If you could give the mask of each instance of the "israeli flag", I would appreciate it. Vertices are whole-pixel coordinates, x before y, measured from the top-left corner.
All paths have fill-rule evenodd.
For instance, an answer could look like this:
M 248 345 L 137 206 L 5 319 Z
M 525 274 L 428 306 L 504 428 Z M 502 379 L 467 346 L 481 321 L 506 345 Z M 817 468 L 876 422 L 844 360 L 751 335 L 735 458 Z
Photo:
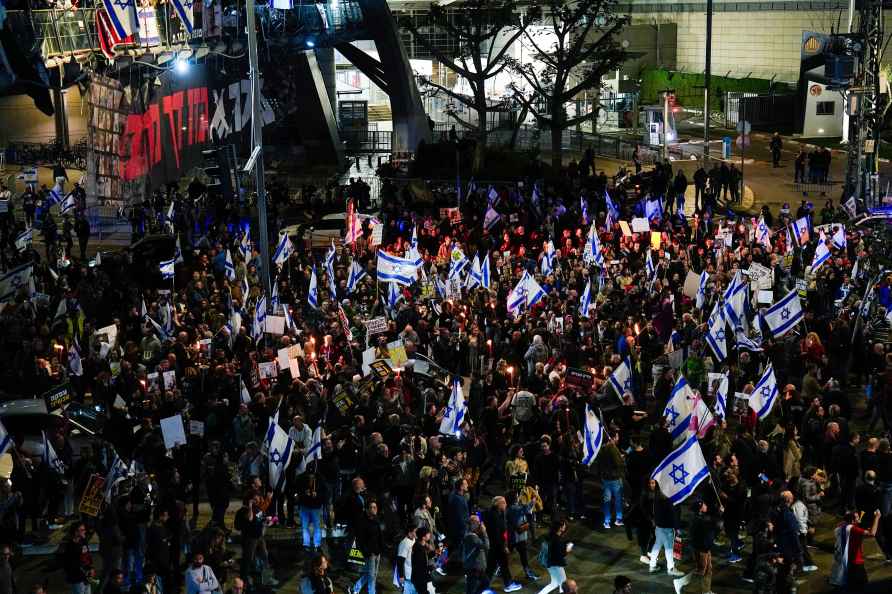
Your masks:
M 47 203 L 45 207 L 47 210 L 52 206 L 61 202 L 62 200 L 62 194 L 61 196 L 62 189 L 61 185 L 58 181 L 49 191 L 47 195 Z
M 242 306 L 244 307 L 248 298 L 250 294 L 250 286 L 247 277 L 243 277 L 242 284 L 241 288 L 243 297 L 242 300 Z
M 113 489 L 116 483 L 130 475 L 133 474 L 125 463 L 120 458 L 116 452 L 115 453 L 113 461 L 106 475 L 104 483 L 105 491 L 105 501 L 110 503 Z
M 679 504 L 689 497 L 701 482 L 709 477 L 709 471 L 696 435 L 691 435 L 688 439 L 666 457 L 656 468 L 651 475 L 651 479 L 656 481 L 662 493 L 675 505 Z
M 490 186 L 488 194 L 488 202 L 490 206 L 497 201 L 499 197 L 498 191 L 492 186 Z M 536 190 L 535 185 L 534 187 L 533 194 L 535 200 Z
M 772 365 L 769 363 L 758 383 L 756 385 L 749 399 L 749 408 L 756 412 L 759 420 L 764 419 L 771 411 L 777 399 L 778 393 L 778 388 Z
M 489 289 L 491 285 L 490 266 L 490 257 L 488 251 L 480 266 L 479 277 L 480 285 L 485 288 Z
M 303 474 L 306 470 L 307 466 L 313 461 L 322 459 L 322 428 L 320 424 L 313 432 L 309 447 L 305 453 L 296 470 L 296 474 Z
M 737 328 L 735 331 L 736 349 L 741 350 L 745 350 L 753 352 L 762 352 L 763 350 L 761 343 L 761 337 L 752 338 L 741 328 Z
M 470 289 L 477 287 L 481 285 L 480 278 L 480 267 L 479 254 L 475 254 L 475 255 L 471 262 L 471 266 L 466 281 L 466 287 Z
M 605 191 L 605 200 L 607 208 L 607 225 L 608 229 L 612 228 L 620 219 L 620 213 L 618 208 L 606 190 Z
M 758 243 L 762 245 L 767 249 L 771 249 L 770 230 L 765 222 L 764 217 L 760 217 L 756 229 L 756 239 Z
M 273 279 L 271 288 L 271 292 L 270 303 L 273 311 L 277 310 L 280 304 L 278 285 L 277 279 Z
M 24 231 L 16 236 L 15 243 L 16 248 L 20 251 L 24 251 L 28 249 L 31 245 L 33 240 L 33 228 L 29 228 Z
M 265 322 L 267 314 L 267 303 L 265 295 L 261 295 L 255 305 L 253 331 L 255 340 L 259 340 L 262 336 L 265 330 Z
M 329 291 L 333 300 L 337 300 L 337 286 L 335 277 L 334 266 L 336 252 L 333 240 L 332 240 L 330 248 L 326 255 L 324 264 L 328 278 L 329 287 Z
M 655 199 L 646 199 L 645 204 L 645 215 L 648 220 L 652 221 L 655 219 L 662 219 L 663 213 L 662 198 L 657 198 Z
M 592 295 L 591 278 L 588 280 L 580 301 L 580 307 L 579 312 L 582 317 L 588 317 L 592 299 Z
M 553 242 L 550 240 L 544 243 L 544 252 L 541 263 L 541 272 L 543 276 L 548 276 L 552 274 L 554 270 L 554 266 L 555 250 Z
M 469 261 L 464 254 L 458 245 L 454 245 L 451 252 L 450 259 L 450 267 L 448 275 L 449 279 L 453 278 L 460 274 L 469 264 Z
M 603 442 L 604 431 L 602 424 L 589 405 L 586 405 L 586 414 L 583 443 L 584 449 L 583 457 L 581 463 L 589 467 L 596 459 Z
M 166 280 L 173 279 L 175 275 L 175 258 L 170 260 L 164 261 L 159 264 L 159 268 L 162 278 Z
M 377 255 L 376 275 L 379 282 L 388 282 L 392 281 L 402 285 L 408 286 L 414 283 L 417 277 L 417 266 L 413 260 L 392 255 L 382 250 L 378 250 Z
M 280 267 L 287 261 L 294 252 L 294 248 L 287 233 L 282 232 L 280 235 L 278 243 L 273 256 L 273 260 L 276 265 Z
M 747 283 L 739 269 L 727 288 L 723 297 L 724 303 L 724 311 L 726 318 L 735 328 L 742 327 L 743 323 L 747 287 Z
M 286 470 L 293 454 L 293 441 L 283 429 L 277 423 L 271 426 L 273 434 L 269 444 L 268 457 L 268 469 L 269 483 L 273 488 L 275 492 L 281 492 L 285 485 L 286 479 Z
M 829 260 L 831 256 L 831 252 L 826 243 L 826 240 L 822 233 L 821 238 L 818 242 L 811 267 L 812 273 L 816 272 L 819 268 Z
M 646 274 L 649 282 L 653 282 L 656 278 L 657 271 L 652 259 L 652 254 L 651 249 L 648 249 L 646 255 Z
M 278 427 L 279 415 L 279 409 L 278 406 L 273 416 L 268 419 L 268 429 L 265 437 L 263 446 L 268 453 L 269 449 L 276 434 L 276 427 Z
M 491 206 L 489 206 L 486 211 L 484 217 L 484 221 L 483 225 L 486 230 L 491 232 L 496 225 L 500 222 L 500 216 L 498 212 Z
M 423 266 L 423 260 L 418 250 L 417 225 L 413 230 L 412 236 L 410 242 L 410 246 L 406 253 L 406 258 L 413 261 L 417 268 Z
M 729 387 L 729 380 L 728 373 L 725 373 L 715 388 L 715 396 L 716 400 L 715 405 L 715 416 L 720 419 L 724 419 L 726 415 L 727 402 Z
M 663 416 L 667 422 L 667 427 L 671 433 L 673 440 L 679 438 L 690 426 L 696 395 L 683 376 L 679 376 L 668 401 L 663 411 Z
M 79 377 L 83 376 L 83 367 L 78 344 L 77 337 L 76 335 L 68 350 L 68 365 L 69 371 L 72 376 Z
M 224 265 L 225 275 L 230 282 L 235 281 L 236 277 L 236 273 L 233 261 L 230 250 L 227 248 L 226 252 Z
M 7 431 L 0 420 L 0 455 L 4 454 L 8 450 L 12 447 L 13 443 L 12 438 Z
M 588 205 L 586 200 L 584 196 L 580 196 L 580 203 L 582 215 L 583 224 L 587 226 L 590 222 L 588 215 Z
M 250 393 L 243 380 L 240 376 L 240 399 L 241 403 L 247 404 L 251 404 L 252 400 Z
M 775 339 L 783 336 L 799 324 L 804 315 L 798 293 L 795 288 L 779 301 L 766 310 L 763 316 L 764 321 Z
M 706 289 L 709 277 L 708 273 L 704 269 L 701 273 L 699 280 L 699 284 L 696 296 L 696 307 L 701 310 L 705 304 L 706 296 Z
M 841 224 L 836 230 L 831 240 L 834 248 L 841 250 L 844 250 L 847 246 L 847 241 L 845 227 Z
M 796 220 L 792 225 L 792 234 L 795 239 L 797 244 L 801 246 L 805 244 L 809 241 L 809 222 L 807 216 Z
M 397 283 L 391 281 L 388 285 L 388 295 L 387 304 L 392 316 L 394 315 L 397 303 L 404 298 L 398 287 Z
M 583 260 L 589 264 L 594 264 L 603 269 L 604 267 L 604 257 L 601 251 L 597 230 L 595 223 L 592 223 L 589 229 L 585 248 L 583 254 Z
M 360 280 L 367 275 L 365 270 L 356 259 L 352 260 L 347 286 L 347 293 L 352 294 L 356 288 Z
M 60 459 L 58 457 L 52 445 L 48 439 L 45 430 L 43 433 L 42 431 L 44 451 L 43 460 L 51 470 L 59 474 L 64 474 L 66 468 L 64 462 Z
M 76 206 L 76 201 L 73 193 L 68 193 L 65 197 L 60 207 L 60 214 L 64 215 L 69 213 L 75 210 Z
M 318 309 L 319 306 L 318 295 L 317 278 L 315 265 L 313 265 L 311 272 L 311 277 L 310 277 L 307 300 L 309 305 L 314 309 Z
M 172 0 L 174 6 L 177 14 L 187 32 L 191 35 L 194 27 L 194 18 L 193 7 L 195 0 Z
M 544 297 L 545 293 L 544 289 L 539 284 L 532 275 L 526 274 L 525 278 L 522 282 L 524 283 L 524 290 L 526 301 L 526 307 L 531 308 Z
M 717 362 L 723 362 L 727 356 L 726 323 L 722 316 L 718 315 L 711 319 L 705 336 L 706 340 L 716 357 Z
M 139 22 L 137 16 L 135 5 L 135 0 L 102 0 L 115 32 L 119 38 L 123 39 L 139 31 Z
M 794 250 L 793 243 L 792 235 L 791 235 L 789 227 L 785 230 L 785 254 L 792 254 Z
M 440 423 L 439 433 L 459 437 L 461 436 L 461 428 L 467 411 L 467 407 L 463 393 L 460 377 L 454 376 L 452 380 L 452 388 L 449 400 Z
M 250 228 L 246 227 L 242 235 L 239 245 L 239 250 L 241 254 L 244 261 L 249 262 L 251 258 L 252 251 L 250 237 Z
M 529 273 L 525 271 L 522 277 L 508 295 L 506 304 L 508 312 L 515 316 L 518 315 L 521 309 L 526 303 L 526 288 L 525 281 Z
M 618 367 L 611 374 L 608 381 L 615 391 L 621 400 L 626 392 L 631 392 L 632 388 L 632 370 L 630 357 L 626 357 Z

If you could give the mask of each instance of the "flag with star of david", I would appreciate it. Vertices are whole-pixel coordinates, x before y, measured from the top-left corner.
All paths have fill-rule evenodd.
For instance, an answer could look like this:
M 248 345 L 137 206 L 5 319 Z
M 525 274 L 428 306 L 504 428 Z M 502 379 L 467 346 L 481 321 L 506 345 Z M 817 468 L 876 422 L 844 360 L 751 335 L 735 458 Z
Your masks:
M 763 319 L 772 334 L 775 338 L 781 337 L 797 326 L 804 316 L 798 292 L 795 288 L 778 302 L 765 311 Z
M 584 449 L 584 454 L 581 463 L 589 467 L 595 460 L 603 443 L 604 430 L 601 422 L 589 406 L 586 404 L 586 420 L 584 430 L 585 431 L 583 443 Z
M 663 411 L 663 416 L 666 420 L 667 424 L 667 428 L 670 432 L 673 439 L 677 439 L 690 427 L 692 414 L 696 403 L 696 395 L 684 376 L 679 376 L 678 380 L 673 388 L 669 399 Z
M 726 322 L 722 314 L 711 317 L 709 326 L 705 338 L 716 357 L 718 363 L 722 362 L 727 356 Z
M 139 31 L 139 22 L 137 16 L 135 4 L 135 0 L 103 0 L 103 2 L 115 33 L 122 39 L 127 37 Z
M 759 381 L 756 385 L 749 399 L 749 407 L 755 411 L 760 421 L 769 415 L 777 399 L 778 393 L 778 388 L 776 379 L 773 370 L 773 366 L 769 364 Z
M 632 370 L 630 358 L 626 357 L 622 362 L 613 372 L 609 377 L 609 381 L 612 386 L 621 400 L 626 392 L 631 392 L 632 388 Z
M 194 13 L 193 8 L 194 4 L 194 0 L 172 0 L 174 6 L 178 16 L 187 32 L 190 34 L 193 32 L 194 24 Z
M 709 477 L 709 471 L 696 435 L 691 435 L 685 442 L 667 456 L 656 468 L 651 475 L 651 479 L 656 481 L 662 493 L 676 506 L 690 496 L 701 482 Z
M 288 433 L 277 424 L 269 426 L 273 433 L 269 443 L 268 460 L 269 484 L 274 487 L 274 491 L 281 491 L 285 484 L 286 475 L 285 470 L 287 468 L 293 453 L 293 440 L 289 437 Z

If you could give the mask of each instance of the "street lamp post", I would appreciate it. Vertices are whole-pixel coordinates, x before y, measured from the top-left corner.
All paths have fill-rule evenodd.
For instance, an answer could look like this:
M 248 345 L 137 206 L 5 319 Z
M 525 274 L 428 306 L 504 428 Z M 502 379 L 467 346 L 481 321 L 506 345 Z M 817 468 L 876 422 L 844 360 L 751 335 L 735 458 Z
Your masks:
M 259 154 L 254 167 L 257 197 L 257 208 L 261 259 L 260 274 L 265 296 L 271 296 L 270 261 L 266 206 L 262 130 L 262 108 L 260 104 L 260 84 L 255 16 L 255 0 L 246 0 L 246 22 L 248 41 L 251 94 L 252 151 L 259 149 Z

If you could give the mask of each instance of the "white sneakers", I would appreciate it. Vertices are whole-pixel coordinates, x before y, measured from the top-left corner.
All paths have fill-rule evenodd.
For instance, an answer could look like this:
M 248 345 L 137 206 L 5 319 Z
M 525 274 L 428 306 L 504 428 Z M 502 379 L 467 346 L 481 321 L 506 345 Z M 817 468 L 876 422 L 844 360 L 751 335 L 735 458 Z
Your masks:
M 685 586 L 690 583 L 693 573 L 688 574 L 673 580 L 673 586 L 676 594 L 680 594 Z

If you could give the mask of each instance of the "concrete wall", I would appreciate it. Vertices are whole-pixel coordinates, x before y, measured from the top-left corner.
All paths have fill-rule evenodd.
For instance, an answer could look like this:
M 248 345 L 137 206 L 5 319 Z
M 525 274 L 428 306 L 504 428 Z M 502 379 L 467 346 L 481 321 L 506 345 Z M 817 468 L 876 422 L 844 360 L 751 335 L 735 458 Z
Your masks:
M 721 76 L 730 71 L 732 76 L 742 77 L 752 73 L 753 77 L 770 78 L 776 74 L 779 81 L 797 81 L 799 76 L 800 46 L 803 31 L 828 32 L 837 25 L 840 11 L 816 10 L 805 11 L 771 10 L 767 11 L 727 12 L 714 12 L 713 20 L 712 72 Z M 705 57 L 705 12 L 659 12 L 635 13 L 631 15 L 633 24 L 670 22 L 677 23 L 677 68 L 689 72 L 703 72 Z M 886 30 L 890 30 L 892 18 L 887 17 Z M 845 27 L 845 14 L 841 24 Z
M 0 97 L 0 147 L 5 146 L 11 142 L 26 142 L 45 143 L 55 140 L 55 125 L 53 116 L 47 116 L 35 108 L 31 98 L 24 95 Z M 73 144 L 87 137 L 87 106 L 76 86 L 65 91 L 65 100 L 68 119 L 70 141 Z

